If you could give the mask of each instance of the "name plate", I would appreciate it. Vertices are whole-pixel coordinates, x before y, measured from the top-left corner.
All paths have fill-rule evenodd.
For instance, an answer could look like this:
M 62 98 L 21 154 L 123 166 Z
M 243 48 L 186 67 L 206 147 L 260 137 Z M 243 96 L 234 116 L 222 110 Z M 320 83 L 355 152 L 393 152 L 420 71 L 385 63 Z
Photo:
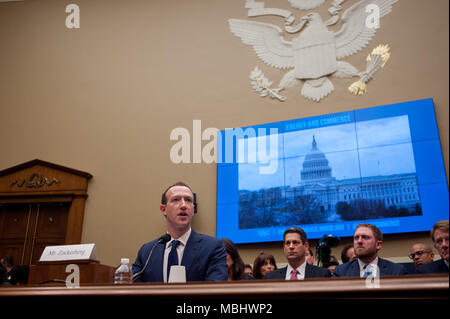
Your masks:
M 39 261 L 42 262 L 66 261 L 79 260 L 96 260 L 95 244 L 80 244 L 76 245 L 72 245 L 50 246 L 46 246 L 41 256 Z

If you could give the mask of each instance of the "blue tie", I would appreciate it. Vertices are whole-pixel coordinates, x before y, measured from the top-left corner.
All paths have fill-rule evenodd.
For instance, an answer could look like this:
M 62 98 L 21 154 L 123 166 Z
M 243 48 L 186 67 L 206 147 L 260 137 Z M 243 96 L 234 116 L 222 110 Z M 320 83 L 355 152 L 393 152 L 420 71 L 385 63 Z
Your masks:
M 167 283 L 169 280 L 170 269 L 172 265 L 178 265 L 178 260 L 177 247 L 180 243 L 180 241 L 178 240 L 173 240 L 171 250 L 168 257 L 167 270 Z
M 366 278 L 370 276 L 371 274 L 372 276 L 372 272 L 370 264 L 368 264 L 363 267 L 363 268 L 365 271 L 363 275 L 365 279 Z

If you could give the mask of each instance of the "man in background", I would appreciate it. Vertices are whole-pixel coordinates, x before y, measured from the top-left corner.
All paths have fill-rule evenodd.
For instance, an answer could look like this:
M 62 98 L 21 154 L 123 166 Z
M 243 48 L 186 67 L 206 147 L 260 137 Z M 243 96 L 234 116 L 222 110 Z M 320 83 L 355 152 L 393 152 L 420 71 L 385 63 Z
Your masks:
M 419 274 L 449 273 L 449 220 L 443 220 L 436 223 L 431 231 L 431 238 L 441 258 L 440 260 L 435 261 L 422 265 L 415 270 Z
M 226 261 L 226 251 L 223 240 L 195 232 L 191 227 L 192 219 L 194 215 L 194 197 L 191 188 L 183 182 L 178 182 L 168 187 L 163 193 L 161 199 L 160 211 L 166 220 L 167 234 L 142 246 L 132 268 L 134 282 L 168 282 L 172 265 L 180 265 L 185 267 L 186 281 L 225 281 L 229 278 Z
M 370 277 L 395 276 L 407 274 L 404 267 L 379 257 L 378 253 L 383 244 L 383 235 L 379 229 L 375 225 L 365 223 L 357 225 L 354 235 L 354 247 L 356 259 L 336 267 L 333 273 L 333 277 Z
M 329 277 L 331 276 L 330 270 L 324 268 L 315 266 L 306 262 L 305 250 L 306 252 L 309 248 L 309 244 L 307 240 L 306 233 L 300 228 L 296 227 L 292 227 L 285 230 L 283 237 L 283 245 L 284 253 L 288 261 L 288 265 L 283 268 L 277 269 L 271 272 L 267 273 L 264 279 L 304 280 L 308 278 Z
M 350 244 L 345 245 L 343 249 L 342 248 L 341 257 L 342 263 L 345 263 L 353 260 L 357 258 L 355 254 L 353 243 L 348 243 Z
M 312 251 L 311 247 L 309 247 L 306 251 L 305 249 L 305 254 L 306 262 L 309 264 L 314 265 L 315 261 L 315 257 Z
M 434 254 L 431 247 L 428 245 L 421 243 L 417 243 L 412 246 L 410 254 L 408 257 L 413 260 L 414 265 L 416 268 L 424 264 L 432 262 L 434 259 Z
M 249 264 L 245 264 L 244 267 L 244 272 L 248 275 L 253 278 L 253 270 L 251 265 Z

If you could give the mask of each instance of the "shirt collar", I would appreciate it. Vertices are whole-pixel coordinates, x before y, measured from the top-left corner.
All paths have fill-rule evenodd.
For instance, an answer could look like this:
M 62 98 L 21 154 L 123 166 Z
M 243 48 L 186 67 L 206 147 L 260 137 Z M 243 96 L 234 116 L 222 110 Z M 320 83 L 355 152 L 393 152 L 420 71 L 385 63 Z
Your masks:
M 181 244 L 182 246 L 186 246 L 188 240 L 190 236 L 192 230 L 190 227 L 189 230 L 177 239 Z M 166 244 L 166 248 L 171 246 L 173 241 L 176 239 L 172 237 L 171 236 L 171 240 Z
M 373 261 L 368 264 L 372 265 L 372 269 L 375 269 L 374 266 L 378 266 L 378 258 L 379 260 L 378 255 Z M 360 269 L 362 272 L 362 270 L 367 264 L 363 263 L 359 258 L 357 260 L 359 264 Z
M 306 259 L 300 266 L 296 268 L 298 272 L 298 276 L 304 277 L 306 268 Z M 287 274 L 290 276 L 293 269 L 293 268 L 289 263 L 287 266 Z

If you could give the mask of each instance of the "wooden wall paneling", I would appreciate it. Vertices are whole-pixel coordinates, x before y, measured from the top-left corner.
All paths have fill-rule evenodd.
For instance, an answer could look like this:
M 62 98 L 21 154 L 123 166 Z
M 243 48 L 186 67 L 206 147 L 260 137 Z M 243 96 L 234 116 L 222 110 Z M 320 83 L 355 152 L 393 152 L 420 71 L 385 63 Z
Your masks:
M 50 245 L 79 244 L 81 240 L 84 212 L 88 181 L 92 178 L 91 174 L 40 160 L 34 160 L 0 171 L 0 256 L 12 255 L 16 264 L 33 264 L 37 262 L 44 248 Z

